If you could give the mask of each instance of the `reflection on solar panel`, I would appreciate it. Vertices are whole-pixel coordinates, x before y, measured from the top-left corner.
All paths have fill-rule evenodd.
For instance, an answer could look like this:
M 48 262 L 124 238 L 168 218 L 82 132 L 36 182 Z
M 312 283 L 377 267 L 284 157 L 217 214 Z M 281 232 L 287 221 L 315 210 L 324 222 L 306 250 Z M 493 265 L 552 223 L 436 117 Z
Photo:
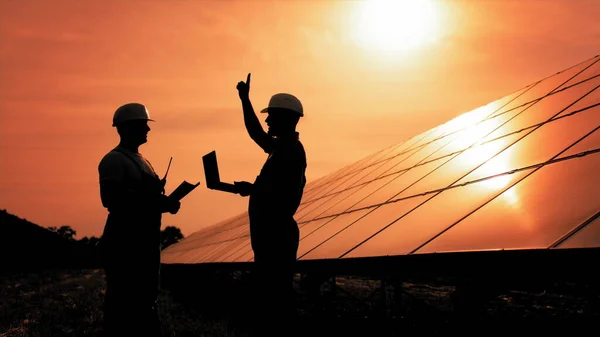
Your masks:
M 450 252 L 546 248 L 600 247 L 600 111 L 600 57 L 596 56 L 447 122 L 412 138 L 378 152 L 308 184 L 300 207 L 296 215 L 300 230 L 299 260 L 329 259 Z M 244 213 L 195 233 L 164 250 L 162 254 L 163 263 L 248 262 L 254 258 L 250 244 L 248 216 Z

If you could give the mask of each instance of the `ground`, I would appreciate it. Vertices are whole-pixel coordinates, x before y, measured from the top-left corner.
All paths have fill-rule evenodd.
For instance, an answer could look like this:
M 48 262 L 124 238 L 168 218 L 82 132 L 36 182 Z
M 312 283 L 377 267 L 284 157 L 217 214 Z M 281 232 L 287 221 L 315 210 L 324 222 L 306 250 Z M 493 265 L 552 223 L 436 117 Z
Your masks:
M 497 335 L 527 330 L 532 332 L 558 334 L 561 330 L 570 334 L 582 330 L 600 320 L 597 295 L 591 295 L 585 285 L 566 283 L 541 290 L 505 290 L 490 295 L 476 307 L 461 308 L 451 301 L 455 287 L 435 280 L 427 283 L 401 282 L 401 288 L 387 283 L 382 294 L 380 281 L 349 277 L 338 278 L 324 282 L 315 293 L 299 289 L 298 305 L 299 323 L 295 329 L 308 336 L 399 336 L 446 335 L 457 332 L 463 335 Z M 105 284 L 102 269 L 60 270 L 0 276 L 0 336 L 12 337 L 29 336 L 101 336 L 102 314 L 101 305 Z M 247 290 L 243 277 L 237 275 L 215 287 L 197 284 L 194 291 L 185 288 L 160 290 L 159 307 L 165 336 L 210 336 L 245 337 L 249 335 L 245 326 L 244 317 L 251 308 L 244 301 L 244 294 Z
M 37 273 L 2 276 L 0 280 L 0 336 L 13 337 L 76 336 L 102 336 L 102 301 L 105 285 L 103 270 L 94 269 L 92 270 L 60 270 Z M 166 336 L 237 336 L 233 327 L 228 326 L 227 322 L 223 320 L 206 321 L 173 302 L 166 291 L 162 291 L 159 300 L 159 306 Z

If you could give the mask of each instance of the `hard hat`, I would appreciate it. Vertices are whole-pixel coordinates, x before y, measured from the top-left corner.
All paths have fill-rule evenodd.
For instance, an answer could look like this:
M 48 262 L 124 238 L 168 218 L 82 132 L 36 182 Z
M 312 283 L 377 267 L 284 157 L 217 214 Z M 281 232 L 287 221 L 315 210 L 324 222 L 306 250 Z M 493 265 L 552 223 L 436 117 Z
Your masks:
M 268 113 L 270 108 L 286 109 L 297 113 L 300 117 L 304 116 L 303 109 L 302 105 L 299 99 L 294 96 L 290 94 L 284 93 L 279 93 L 272 96 L 269 103 L 268 107 L 261 110 L 261 113 Z
M 143 104 L 137 103 L 128 103 L 119 107 L 115 112 L 113 118 L 113 122 L 112 126 L 116 126 L 125 122 L 133 120 L 141 120 L 154 121 L 149 118 L 149 113 L 147 109 Z

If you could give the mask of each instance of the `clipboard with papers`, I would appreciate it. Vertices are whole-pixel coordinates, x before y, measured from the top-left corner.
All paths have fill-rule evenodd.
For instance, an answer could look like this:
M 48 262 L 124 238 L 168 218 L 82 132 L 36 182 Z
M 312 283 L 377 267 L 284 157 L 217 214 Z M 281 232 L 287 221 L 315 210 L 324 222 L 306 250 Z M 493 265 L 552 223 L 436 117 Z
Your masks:
M 212 151 L 202 157 L 207 187 L 211 189 L 223 191 L 231 193 L 237 193 L 237 190 L 234 184 L 223 182 L 220 179 L 219 171 L 217 162 L 216 151 Z

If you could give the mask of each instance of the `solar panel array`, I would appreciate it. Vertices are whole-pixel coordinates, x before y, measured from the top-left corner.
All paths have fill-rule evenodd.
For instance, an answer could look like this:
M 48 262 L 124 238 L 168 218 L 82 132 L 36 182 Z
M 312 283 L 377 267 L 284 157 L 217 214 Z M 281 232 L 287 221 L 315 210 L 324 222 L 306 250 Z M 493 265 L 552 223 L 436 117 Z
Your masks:
M 400 143 L 389 147 L 308 184 L 301 204 L 295 216 L 300 228 L 299 260 L 324 259 L 507 249 L 554 249 L 578 247 L 600 247 L 600 75 L 600 57 L 596 56 L 467 113 Z M 250 243 L 248 214 L 244 213 L 191 234 L 180 242 L 165 249 L 162 254 L 163 263 L 246 262 L 254 260 Z

